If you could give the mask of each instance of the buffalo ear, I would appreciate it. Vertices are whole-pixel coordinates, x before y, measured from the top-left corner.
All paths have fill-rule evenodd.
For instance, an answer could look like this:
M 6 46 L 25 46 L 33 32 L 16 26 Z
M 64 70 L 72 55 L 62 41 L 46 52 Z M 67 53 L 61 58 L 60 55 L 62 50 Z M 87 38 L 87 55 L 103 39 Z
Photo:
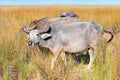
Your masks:
M 41 35 L 40 38 L 45 39 L 51 37 L 51 34 L 47 33 L 45 33 Z

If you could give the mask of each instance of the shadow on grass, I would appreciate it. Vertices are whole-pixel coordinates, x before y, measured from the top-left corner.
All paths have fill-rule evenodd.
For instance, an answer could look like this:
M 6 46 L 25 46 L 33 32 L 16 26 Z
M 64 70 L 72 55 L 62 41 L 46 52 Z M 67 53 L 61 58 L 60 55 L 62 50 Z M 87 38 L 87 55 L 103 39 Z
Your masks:
M 81 64 L 79 63 L 88 64 L 89 63 L 89 59 L 90 60 L 88 51 L 83 51 L 85 52 L 73 53 L 72 54 L 67 52 L 66 53 L 66 58 L 67 56 L 67 55 L 71 55 L 73 59 L 75 64 Z M 43 53 L 43 55 L 47 56 L 50 52 L 50 50 L 46 48 L 39 46 L 38 46 L 41 53 Z
M 84 64 L 88 64 L 90 59 L 89 55 L 87 51 L 83 52 L 85 53 L 80 53 L 72 54 L 72 56 L 74 60 L 74 64 L 78 64 L 83 63 Z

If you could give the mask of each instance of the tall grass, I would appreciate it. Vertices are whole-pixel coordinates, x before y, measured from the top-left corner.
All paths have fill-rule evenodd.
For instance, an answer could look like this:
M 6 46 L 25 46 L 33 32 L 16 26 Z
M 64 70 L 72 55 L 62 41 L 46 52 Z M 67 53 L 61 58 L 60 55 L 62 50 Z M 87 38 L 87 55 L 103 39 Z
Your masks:
M 0 9 L 0 66 L 1 70 L 3 70 L 4 74 L 3 79 L 6 80 L 16 80 L 15 76 L 17 76 L 18 80 L 120 80 L 120 41 L 120 36 L 115 36 L 114 40 L 109 44 L 107 44 L 103 42 L 100 48 L 95 52 L 96 58 L 95 63 L 94 61 L 94 66 L 91 71 L 86 70 L 86 64 L 82 63 L 77 65 L 74 65 L 74 61 L 69 54 L 67 57 L 67 61 L 68 60 L 67 66 L 64 70 L 64 73 L 61 73 L 62 62 L 61 59 L 58 62 L 57 67 L 53 72 L 50 68 L 51 60 L 52 56 L 51 52 L 49 52 L 43 49 L 43 51 L 39 50 L 38 46 L 34 47 L 30 47 L 26 46 L 27 40 L 28 40 L 26 34 L 22 32 L 21 28 L 23 24 L 25 24 L 29 25 L 30 22 L 34 20 L 39 19 L 46 17 L 58 17 L 62 12 L 67 11 L 72 11 L 78 14 L 81 21 L 85 21 L 92 20 L 101 25 L 106 29 L 111 29 L 111 27 L 115 27 L 118 28 L 120 27 L 119 18 L 120 20 L 120 7 L 108 6 L 104 7 L 96 6 L 90 6 L 92 7 L 86 6 L 36 6 L 26 6 L 21 7 L 17 6 L 1 6 Z M 109 36 L 107 35 L 106 35 L 105 39 Z M 16 75 L 12 75 L 10 74 L 15 74 Z

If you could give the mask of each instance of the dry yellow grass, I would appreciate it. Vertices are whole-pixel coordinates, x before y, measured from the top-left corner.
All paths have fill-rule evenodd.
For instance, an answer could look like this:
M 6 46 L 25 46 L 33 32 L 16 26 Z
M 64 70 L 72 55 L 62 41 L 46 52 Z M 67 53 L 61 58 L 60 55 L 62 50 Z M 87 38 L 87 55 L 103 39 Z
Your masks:
M 46 17 L 58 17 L 62 12 L 67 11 L 72 11 L 79 15 L 79 19 L 82 21 L 86 21 L 90 20 L 94 21 L 102 26 L 106 29 L 110 29 L 112 27 L 120 28 L 120 7 L 118 6 L 114 7 L 114 6 L 67 6 L 18 6 L 1 6 L 0 9 L 0 60 L 0 65 L 1 67 L 4 71 L 4 80 L 8 80 L 9 76 L 10 70 L 17 71 L 19 72 L 15 73 L 18 75 L 19 80 L 26 80 L 28 77 L 28 80 L 31 78 L 33 80 L 40 80 L 44 79 L 49 80 L 96 80 L 120 80 L 120 52 L 120 39 L 120 35 L 116 36 L 112 42 L 112 44 L 108 44 L 106 48 L 106 52 L 103 48 L 105 44 L 103 43 L 102 47 L 99 52 L 96 53 L 97 58 L 94 64 L 94 68 L 90 71 L 87 71 L 83 68 L 85 68 L 84 64 L 80 64 L 76 66 L 74 66 L 72 58 L 68 58 L 68 66 L 64 74 L 62 74 L 57 71 L 61 71 L 59 67 L 54 73 L 50 69 L 51 57 L 52 55 L 45 52 L 43 54 L 39 54 L 41 53 L 38 48 L 39 47 L 28 47 L 26 46 L 27 40 L 26 35 L 22 32 L 21 28 L 23 24 L 25 24 L 29 25 L 30 22 L 34 20 L 39 19 Z M 105 64 L 103 64 L 103 54 L 105 59 Z M 12 68 L 10 67 L 8 66 L 12 66 Z M 44 54 L 47 53 L 48 55 Z M 60 66 L 61 65 L 57 66 L 60 67 Z

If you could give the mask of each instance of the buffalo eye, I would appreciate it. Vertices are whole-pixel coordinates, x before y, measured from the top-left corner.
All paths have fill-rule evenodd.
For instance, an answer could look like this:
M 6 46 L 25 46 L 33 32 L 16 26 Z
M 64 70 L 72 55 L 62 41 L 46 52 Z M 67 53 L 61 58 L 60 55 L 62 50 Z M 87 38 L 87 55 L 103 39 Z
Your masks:
M 36 36 L 39 36 L 39 34 L 36 34 Z

